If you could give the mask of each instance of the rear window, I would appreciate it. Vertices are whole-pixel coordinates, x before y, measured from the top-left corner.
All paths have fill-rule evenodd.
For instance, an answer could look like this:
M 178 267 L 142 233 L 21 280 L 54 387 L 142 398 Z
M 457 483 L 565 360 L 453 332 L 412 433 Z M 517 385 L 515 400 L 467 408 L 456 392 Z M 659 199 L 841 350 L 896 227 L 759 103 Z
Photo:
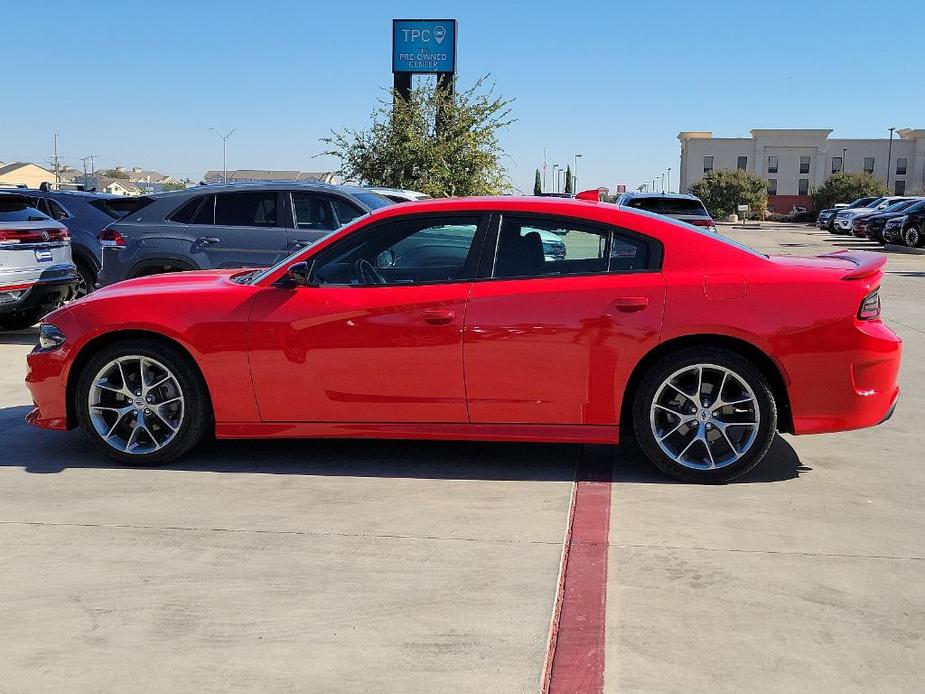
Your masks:
M 635 209 L 639 209 L 659 214 L 667 214 L 709 216 L 704 207 L 699 201 L 682 198 L 643 197 L 630 199 L 626 206 Z
M 355 198 L 372 210 L 388 206 L 394 203 L 387 198 L 377 194 L 361 192 L 353 194 L 354 199 Z
M 101 198 L 90 200 L 89 204 L 106 215 L 113 219 L 120 219 L 125 216 L 141 209 L 151 203 L 153 199 L 142 196 L 133 197 L 129 196 L 111 199 Z
M 49 217 L 31 206 L 29 200 L 23 197 L 15 196 L 0 196 L 0 222 L 46 221 Z

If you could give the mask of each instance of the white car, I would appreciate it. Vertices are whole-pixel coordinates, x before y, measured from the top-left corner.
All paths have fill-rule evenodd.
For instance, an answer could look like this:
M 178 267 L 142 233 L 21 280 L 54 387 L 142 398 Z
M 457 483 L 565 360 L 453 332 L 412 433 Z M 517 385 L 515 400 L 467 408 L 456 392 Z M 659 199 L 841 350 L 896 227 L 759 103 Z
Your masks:
M 906 196 L 886 196 L 878 198 L 864 207 L 844 209 L 837 212 L 833 224 L 833 230 L 837 233 L 852 233 L 852 225 L 855 220 L 880 212 L 897 202 L 904 200 L 911 199 Z
M 69 233 L 65 226 L 32 207 L 29 197 L 15 192 L 0 192 L 0 330 L 19 330 L 35 324 L 47 313 L 72 297 L 78 281 L 76 269 L 72 261 Z
M 370 191 L 388 199 L 396 203 L 400 203 L 431 199 L 431 196 L 424 193 L 410 190 L 382 187 L 369 187 Z

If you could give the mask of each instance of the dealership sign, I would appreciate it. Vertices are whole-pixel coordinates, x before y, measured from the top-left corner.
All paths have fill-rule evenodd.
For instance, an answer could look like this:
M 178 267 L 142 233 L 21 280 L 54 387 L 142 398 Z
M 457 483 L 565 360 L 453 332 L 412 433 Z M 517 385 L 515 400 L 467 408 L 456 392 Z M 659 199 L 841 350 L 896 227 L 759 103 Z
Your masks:
M 393 73 L 456 73 L 456 19 L 439 20 L 425 19 L 393 19 L 393 44 L 392 67 Z

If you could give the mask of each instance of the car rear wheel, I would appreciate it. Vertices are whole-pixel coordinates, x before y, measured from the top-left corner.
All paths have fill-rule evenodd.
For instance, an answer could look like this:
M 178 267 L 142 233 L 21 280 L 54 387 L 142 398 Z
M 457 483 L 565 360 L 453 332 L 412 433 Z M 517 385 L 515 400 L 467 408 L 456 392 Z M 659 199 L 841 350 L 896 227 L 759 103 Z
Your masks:
M 923 238 L 923 230 L 922 225 L 912 225 L 905 231 L 904 240 L 906 245 L 912 248 L 917 248 L 922 247 L 923 243 L 925 243 L 925 238 Z
M 93 291 L 96 283 L 97 273 L 85 261 L 76 261 L 76 266 L 78 279 L 73 298 L 75 300 L 87 295 Z
M 79 379 L 75 395 L 78 420 L 87 438 L 108 456 L 122 463 L 138 465 L 166 463 L 185 453 L 203 438 L 211 419 L 205 386 L 189 357 L 176 347 L 147 339 L 133 339 L 107 346 L 91 358 Z
M 771 445 L 776 428 L 777 412 L 775 400 L 765 377 L 750 361 L 731 351 L 718 348 L 689 348 L 666 356 L 653 365 L 645 374 L 635 397 L 633 412 L 634 431 L 640 446 L 650 460 L 663 472 L 682 481 L 713 483 L 727 482 L 742 476 L 758 465 Z

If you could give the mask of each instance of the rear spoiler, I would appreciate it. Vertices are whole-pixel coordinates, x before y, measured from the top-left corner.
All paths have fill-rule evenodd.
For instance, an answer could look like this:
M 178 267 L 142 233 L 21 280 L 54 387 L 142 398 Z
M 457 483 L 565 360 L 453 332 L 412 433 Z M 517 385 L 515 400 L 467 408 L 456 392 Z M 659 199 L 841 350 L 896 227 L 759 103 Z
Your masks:
M 886 263 L 887 259 L 885 254 L 865 251 L 860 251 L 839 250 L 821 257 L 836 257 L 845 259 L 852 262 L 856 265 L 856 269 L 843 276 L 842 280 L 855 280 L 867 278 L 880 272 Z

